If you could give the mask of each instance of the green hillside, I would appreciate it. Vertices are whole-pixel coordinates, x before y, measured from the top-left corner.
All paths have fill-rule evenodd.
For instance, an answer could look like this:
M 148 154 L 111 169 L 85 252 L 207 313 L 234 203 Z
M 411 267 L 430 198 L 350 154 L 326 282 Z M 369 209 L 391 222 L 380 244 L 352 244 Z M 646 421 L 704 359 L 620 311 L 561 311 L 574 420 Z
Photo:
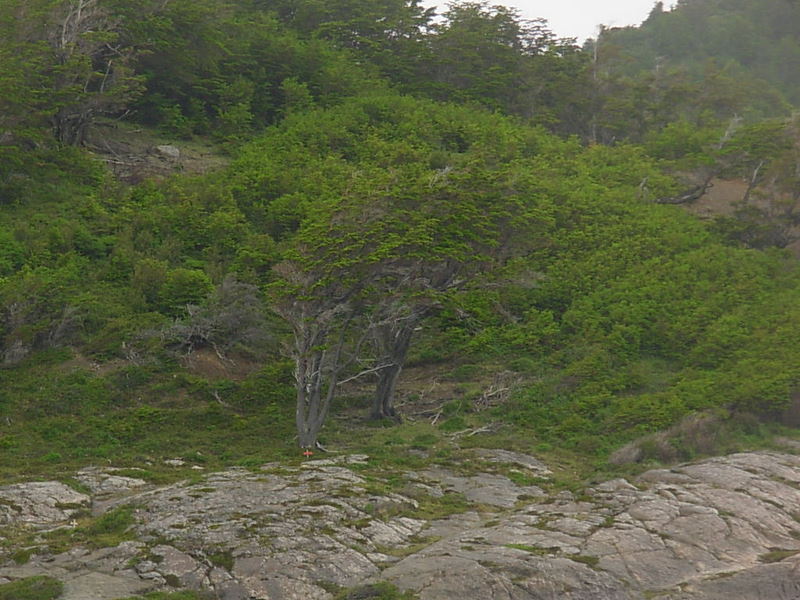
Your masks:
M 599 71 L 611 80 L 623 80 L 671 96 L 678 106 L 672 108 L 700 117 L 699 110 L 719 116 L 726 111 L 751 118 L 788 115 L 800 100 L 800 44 L 796 33 L 800 25 L 800 8 L 797 3 L 780 0 L 680 0 L 669 10 L 663 2 L 656 2 L 649 16 L 640 26 L 605 29 L 594 43 Z
M 414 1 L 198 1 L 18 0 L 0 6 L 0 449 L 0 479 L 63 474 L 90 463 L 150 464 L 152 480 L 164 479 L 163 459 L 180 458 L 190 466 L 254 465 L 318 448 L 365 450 L 386 461 L 414 461 L 419 448 L 447 454 L 456 445 L 491 444 L 555 455 L 589 470 L 624 462 L 615 451 L 634 441 L 633 461 L 668 461 L 768 443 L 773 434 L 794 435 L 798 417 L 800 273 L 796 256 L 800 128 L 788 115 L 794 84 L 763 66 L 783 61 L 784 51 L 762 49 L 744 62 L 710 39 L 670 59 L 664 80 L 646 62 L 670 50 L 653 44 L 693 10 L 737 40 L 750 3 L 682 2 L 671 12 L 656 9 L 642 28 L 608 32 L 600 38 L 601 58 L 507 8 L 469 2 L 453 4 L 440 19 Z M 713 181 L 738 181 L 748 192 L 715 218 L 700 219 L 685 208 Z M 752 18 L 754 48 L 778 21 L 787 27 L 794 5 Z M 711 74 L 696 66 L 736 60 Z M 621 58 L 629 52 L 641 59 L 636 68 Z

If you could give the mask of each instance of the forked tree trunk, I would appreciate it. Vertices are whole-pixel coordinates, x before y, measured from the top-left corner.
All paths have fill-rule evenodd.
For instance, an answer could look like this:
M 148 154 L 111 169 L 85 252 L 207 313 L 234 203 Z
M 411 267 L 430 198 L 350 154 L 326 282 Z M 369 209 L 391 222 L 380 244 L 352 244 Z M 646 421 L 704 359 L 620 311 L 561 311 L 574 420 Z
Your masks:
M 343 315 L 339 323 L 334 325 L 328 324 L 323 325 L 313 320 L 301 319 L 295 330 L 296 342 L 295 362 L 296 366 L 295 375 L 297 386 L 296 422 L 299 447 L 308 449 L 318 446 L 318 436 L 327 417 L 342 373 L 352 361 L 344 359 L 343 355 L 353 317 L 352 313 Z M 321 316 L 320 321 L 326 320 Z
M 371 418 L 376 420 L 387 418 L 399 420 L 394 404 L 397 382 L 406 360 L 413 333 L 428 311 L 424 310 L 416 310 L 409 315 L 394 322 L 375 327 L 373 334 L 375 343 L 380 355 L 378 359 L 380 364 L 387 365 L 378 372 L 378 380 L 371 413 Z

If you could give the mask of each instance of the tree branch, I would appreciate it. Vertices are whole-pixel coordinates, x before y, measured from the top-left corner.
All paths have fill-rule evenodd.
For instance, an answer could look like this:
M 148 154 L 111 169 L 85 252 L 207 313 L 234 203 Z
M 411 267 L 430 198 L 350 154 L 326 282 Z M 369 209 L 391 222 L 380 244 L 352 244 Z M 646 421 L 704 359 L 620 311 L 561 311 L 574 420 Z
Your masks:
M 395 366 L 395 363 L 387 363 L 368 369 L 362 371 L 357 374 L 336 383 L 336 385 L 343 385 L 366 375 L 377 372 L 390 367 Z

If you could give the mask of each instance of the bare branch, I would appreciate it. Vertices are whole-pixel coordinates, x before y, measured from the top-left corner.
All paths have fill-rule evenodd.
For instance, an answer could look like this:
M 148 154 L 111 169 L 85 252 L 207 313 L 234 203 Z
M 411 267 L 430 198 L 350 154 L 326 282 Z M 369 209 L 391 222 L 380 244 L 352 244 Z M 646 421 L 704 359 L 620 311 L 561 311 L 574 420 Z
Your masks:
M 362 371 L 348 378 L 338 382 L 336 385 L 343 385 L 350 382 L 358 379 L 366 375 L 380 371 L 395 365 L 395 363 L 387 363 L 389 364 L 384 364 L 368 369 Z

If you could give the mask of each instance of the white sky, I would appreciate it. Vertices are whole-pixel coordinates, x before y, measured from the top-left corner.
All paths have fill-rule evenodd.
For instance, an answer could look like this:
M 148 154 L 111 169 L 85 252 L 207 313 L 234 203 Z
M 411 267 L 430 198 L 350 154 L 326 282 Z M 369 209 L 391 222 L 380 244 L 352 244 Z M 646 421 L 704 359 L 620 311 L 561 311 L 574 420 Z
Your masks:
M 577 37 L 580 44 L 588 37 L 596 37 L 597 26 L 601 24 L 611 27 L 617 26 L 638 25 L 645 19 L 657 0 L 491 0 L 490 4 L 498 4 L 519 9 L 523 18 L 543 17 L 548 21 L 550 29 L 559 37 Z M 447 1 L 430 0 L 424 3 L 429 6 L 438 5 L 440 13 L 444 11 Z M 664 1 L 665 9 L 675 2 Z

